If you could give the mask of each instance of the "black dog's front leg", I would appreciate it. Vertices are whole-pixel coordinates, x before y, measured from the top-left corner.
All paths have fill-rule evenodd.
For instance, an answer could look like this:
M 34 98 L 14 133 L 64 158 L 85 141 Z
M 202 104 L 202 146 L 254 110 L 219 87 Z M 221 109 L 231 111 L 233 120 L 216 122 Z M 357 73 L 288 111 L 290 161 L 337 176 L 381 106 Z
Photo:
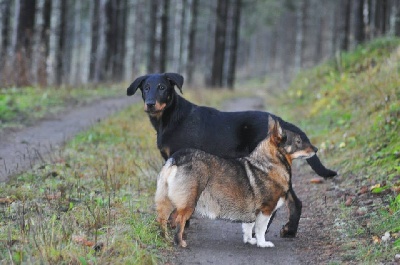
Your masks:
M 280 236 L 283 237 L 295 237 L 297 233 L 299 223 L 302 210 L 302 203 L 299 199 L 294 192 L 292 188 L 290 188 L 287 199 L 286 201 L 289 213 L 289 220 L 282 228 L 280 232 Z

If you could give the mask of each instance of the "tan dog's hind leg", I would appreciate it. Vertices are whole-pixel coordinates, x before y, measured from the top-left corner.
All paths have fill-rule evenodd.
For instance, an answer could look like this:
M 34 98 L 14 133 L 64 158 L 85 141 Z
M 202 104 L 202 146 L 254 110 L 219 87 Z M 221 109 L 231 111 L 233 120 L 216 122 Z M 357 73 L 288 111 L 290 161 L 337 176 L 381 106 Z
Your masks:
M 176 225 L 176 230 L 174 240 L 176 244 L 181 246 L 182 247 L 186 247 L 187 245 L 186 241 L 184 240 L 183 239 L 183 234 L 186 222 L 191 216 L 194 211 L 194 207 L 187 207 L 185 208 L 181 208 L 177 209 Z
M 157 221 L 159 223 L 162 230 L 163 235 L 166 239 L 170 240 L 169 233 L 168 235 L 167 225 L 168 219 L 170 215 L 174 208 L 169 198 L 165 197 L 162 201 L 160 199 L 156 201 Z

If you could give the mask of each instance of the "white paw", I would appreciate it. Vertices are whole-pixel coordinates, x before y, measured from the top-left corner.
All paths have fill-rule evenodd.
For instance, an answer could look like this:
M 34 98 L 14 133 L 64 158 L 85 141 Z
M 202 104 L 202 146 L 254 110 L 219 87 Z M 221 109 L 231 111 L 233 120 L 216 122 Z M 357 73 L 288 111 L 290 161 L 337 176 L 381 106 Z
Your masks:
M 255 245 L 257 242 L 256 238 L 245 238 L 244 241 L 244 243 L 248 243 L 252 245 Z
M 260 247 L 264 247 L 262 248 L 269 247 L 274 247 L 274 244 L 272 242 L 268 241 L 264 241 L 262 242 L 257 242 L 257 246 Z

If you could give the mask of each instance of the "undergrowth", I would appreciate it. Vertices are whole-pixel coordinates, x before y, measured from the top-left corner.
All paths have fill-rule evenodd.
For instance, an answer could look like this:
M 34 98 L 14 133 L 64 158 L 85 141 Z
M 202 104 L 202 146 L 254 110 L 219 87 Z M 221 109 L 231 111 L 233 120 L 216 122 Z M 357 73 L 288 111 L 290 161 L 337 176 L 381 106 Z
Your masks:
M 294 121 L 308 133 L 313 142 L 320 143 L 319 153 L 330 167 L 339 170 L 339 188 L 351 190 L 350 195 L 361 201 L 364 192 L 373 203 L 372 207 L 363 207 L 356 205 L 342 208 L 340 218 L 336 221 L 345 225 L 345 232 L 336 235 L 344 240 L 344 244 L 351 242 L 352 247 L 344 250 L 342 261 L 367 263 L 392 262 L 396 253 L 400 253 L 400 112 L 400 39 L 381 39 L 359 47 L 354 52 L 344 53 L 340 57 L 298 75 L 285 94 L 276 101 L 280 113 L 286 114 L 286 119 Z

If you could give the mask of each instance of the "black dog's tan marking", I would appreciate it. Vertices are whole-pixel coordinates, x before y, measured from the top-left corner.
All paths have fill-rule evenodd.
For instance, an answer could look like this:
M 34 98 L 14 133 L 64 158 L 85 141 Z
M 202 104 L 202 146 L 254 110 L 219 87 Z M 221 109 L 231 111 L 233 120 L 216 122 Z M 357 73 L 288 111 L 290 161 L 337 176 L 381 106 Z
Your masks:
M 189 148 L 199 149 L 221 157 L 234 158 L 247 156 L 265 137 L 268 130 L 268 118 L 270 114 L 277 119 L 290 140 L 290 133 L 297 134 L 301 142 L 310 143 L 306 134 L 293 124 L 284 121 L 278 117 L 267 112 L 255 111 L 233 112 L 221 112 L 215 109 L 196 105 L 186 100 L 175 92 L 175 85 L 181 90 L 183 83 L 183 77 L 175 73 L 166 73 L 162 74 L 154 74 L 138 77 L 127 90 L 128 96 L 132 95 L 140 88 L 145 106 L 145 110 L 148 114 L 151 122 L 157 133 L 157 145 L 162 155 L 165 160 L 180 149 Z M 281 235 L 291 237 L 296 235 L 302 207 L 301 202 L 290 186 L 288 200 L 290 216 L 289 221 L 281 231 Z M 316 155 L 306 160 L 316 173 L 326 178 L 335 176 L 336 172 L 325 168 Z
M 176 232 L 174 238 L 175 243 L 186 248 L 186 243 L 182 237 L 186 221 L 190 218 L 194 211 L 202 215 L 213 219 L 217 218 L 243 222 L 243 239 L 245 243 L 256 244 L 260 247 L 274 247 L 272 243 L 265 240 L 265 233 L 272 215 L 285 201 L 291 185 L 291 165 L 293 157 L 297 157 L 299 153 L 308 157 L 315 155 L 315 150 L 309 145 L 292 153 L 287 152 L 290 146 L 284 144 L 284 139 L 282 131 L 278 123 L 270 120 L 269 136 L 259 144 L 249 156 L 237 159 L 225 159 L 194 149 L 183 149 L 173 154 L 167 161 L 158 178 L 157 187 L 155 198 L 157 213 L 157 219 L 166 235 L 168 234 L 166 225 L 171 212 L 176 208 Z M 256 238 L 252 238 L 252 229 L 255 225 Z

